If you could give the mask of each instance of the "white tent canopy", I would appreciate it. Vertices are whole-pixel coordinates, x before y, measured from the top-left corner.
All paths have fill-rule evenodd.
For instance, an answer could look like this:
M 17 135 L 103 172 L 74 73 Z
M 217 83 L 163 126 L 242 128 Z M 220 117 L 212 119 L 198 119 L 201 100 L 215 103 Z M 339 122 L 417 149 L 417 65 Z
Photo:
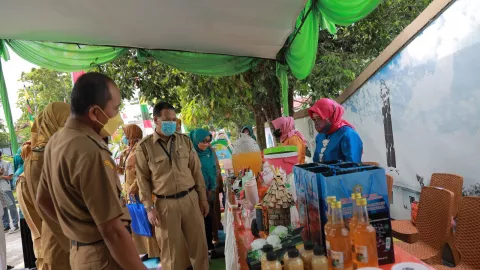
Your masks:
M 306 0 L 142 0 L 136 1 L 128 0 L 0 0 L 0 37 L 7 39 L 46 41 L 112 46 L 175 50 L 257 57 L 274 59 L 295 26 L 296 19 L 305 5 Z

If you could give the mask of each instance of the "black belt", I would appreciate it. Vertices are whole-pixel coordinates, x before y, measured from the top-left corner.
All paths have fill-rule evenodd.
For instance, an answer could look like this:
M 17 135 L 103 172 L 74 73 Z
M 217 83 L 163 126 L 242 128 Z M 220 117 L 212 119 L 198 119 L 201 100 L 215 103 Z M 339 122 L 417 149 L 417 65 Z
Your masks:
M 194 186 L 190 188 L 186 191 L 183 191 L 176 194 L 164 196 L 163 195 L 159 195 L 155 194 L 156 197 L 162 199 L 178 199 L 184 197 L 189 194 L 189 193 L 195 189 L 195 186 Z
M 71 240 L 71 245 L 74 246 L 80 247 L 83 246 L 88 246 L 103 242 L 103 238 L 102 240 L 100 240 L 90 243 L 84 243 L 73 240 Z

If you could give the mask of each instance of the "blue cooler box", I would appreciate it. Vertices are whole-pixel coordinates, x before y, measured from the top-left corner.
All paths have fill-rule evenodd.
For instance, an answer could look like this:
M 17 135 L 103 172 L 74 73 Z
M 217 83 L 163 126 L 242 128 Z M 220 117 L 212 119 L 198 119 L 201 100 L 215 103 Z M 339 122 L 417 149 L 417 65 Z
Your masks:
M 363 197 L 367 198 L 370 223 L 376 228 L 377 234 L 377 249 L 380 265 L 394 263 L 394 255 L 388 199 L 388 191 L 386 181 L 385 169 L 374 166 L 364 166 L 360 164 L 352 163 L 342 163 L 336 162 L 332 164 L 325 164 L 317 163 L 298 165 L 294 167 L 294 179 L 297 190 L 297 207 L 299 207 L 299 212 L 300 222 L 306 222 L 303 235 L 304 240 L 310 240 L 316 243 L 325 245 L 324 233 L 324 226 L 327 221 L 326 213 L 327 209 L 326 200 L 327 196 L 336 196 L 337 201 L 342 201 L 342 209 L 345 223 L 347 227 L 352 216 L 352 202 L 350 198 L 353 192 L 361 192 Z

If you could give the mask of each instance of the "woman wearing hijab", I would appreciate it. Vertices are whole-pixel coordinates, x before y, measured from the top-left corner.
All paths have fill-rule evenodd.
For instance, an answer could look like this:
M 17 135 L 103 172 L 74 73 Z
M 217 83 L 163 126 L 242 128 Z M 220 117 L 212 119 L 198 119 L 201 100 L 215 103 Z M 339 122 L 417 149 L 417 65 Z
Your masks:
M 204 129 L 195 129 L 189 134 L 201 163 L 201 168 L 203 177 L 205 181 L 207 192 L 207 198 L 209 201 L 210 208 L 212 211 L 204 218 L 207 243 L 210 256 L 214 248 L 213 241 L 213 216 L 217 213 L 211 213 L 215 211 L 214 204 L 217 187 L 218 172 L 216 155 L 211 146 L 212 134 Z
M 42 219 L 41 231 L 40 235 L 41 243 L 41 252 L 43 256 L 43 262 L 45 269 L 53 270 L 58 269 L 66 270 L 71 269 L 69 261 L 70 240 L 66 237 L 58 224 L 48 218 L 41 212 L 36 203 L 36 196 L 39 184 L 44 161 L 44 150 L 49 140 L 57 131 L 63 127 L 70 114 L 70 105 L 63 102 L 53 102 L 46 106 L 37 119 L 34 125 L 36 130 L 32 127 L 32 152 L 25 167 L 25 173 L 26 181 L 31 201 L 34 202 L 34 209 Z
M 316 138 L 316 148 L 313 159 L 314 162 L 318 162 L 339 161 L 360 163 L 363 151 L 363 144 L 361 139 L 357 132 L 355 131 L 354 126 L 342 118 L 344 113 L 344 108 L 339 104 L 333 100 L 326 98 L 322 98 L 315 103 L 308 111 L 311 118 L 314 122 L 316 131 L 319 133 Z
M 256 141 L 257 139 L 255 135 L 254 136 L 253 128 L 250 126 L 248 125 L 243 127 L 241 132 L 248 135 L 254 139 Z
M 139 197 L 139 192 L 136 175 L 135 160 L 135 152 L 138 142 L 143 138 L 143 133 L 140 127 L 134 124 L 128 124 L 123 127 L 124 135 L 122 139 L 127 146 L 127 149 L 123 152 L 124 160 L 123 165 L 125 173 L 125 182 L 123 187 L 123 191 L 126 196 L 134 200 Z M 147 237 L 138 235 L 132 232 L 132 237 L 139 254 L 147 254 L 149 258 L 155 258 L 160 256 L 160 250 L 154 233 L 152 232 L 153 237 Z
M 280 142 L 284 145 L 291 145 L 297 147 L 298 157 L 298 163 L 301 164 L 305 163 L 306 141 L 303 135 L 299 131 L 295 130 L 294 121 L 293 117 L 286 117 L 282 116 L 272 121 L 272 123 L 275 129 L 273 133 L 274 136 L 280 139 Z

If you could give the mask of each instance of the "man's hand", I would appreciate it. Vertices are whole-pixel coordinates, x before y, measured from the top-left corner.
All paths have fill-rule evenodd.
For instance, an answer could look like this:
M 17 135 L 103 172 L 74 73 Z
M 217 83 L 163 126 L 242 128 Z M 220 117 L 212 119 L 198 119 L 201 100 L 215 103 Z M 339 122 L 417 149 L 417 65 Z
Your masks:
M 156 209 L 152 209 L 148 212 L 147 212 L 149 223 L 150 221 L 151 225 L 158 227 L 160 226 L 160 222 L 157 216 L 157 212 Z
M 209 206 L 208 201 L 200 201 L 200 209 L 203 216 L 206 217 L 208 215 L 209 211 Z

